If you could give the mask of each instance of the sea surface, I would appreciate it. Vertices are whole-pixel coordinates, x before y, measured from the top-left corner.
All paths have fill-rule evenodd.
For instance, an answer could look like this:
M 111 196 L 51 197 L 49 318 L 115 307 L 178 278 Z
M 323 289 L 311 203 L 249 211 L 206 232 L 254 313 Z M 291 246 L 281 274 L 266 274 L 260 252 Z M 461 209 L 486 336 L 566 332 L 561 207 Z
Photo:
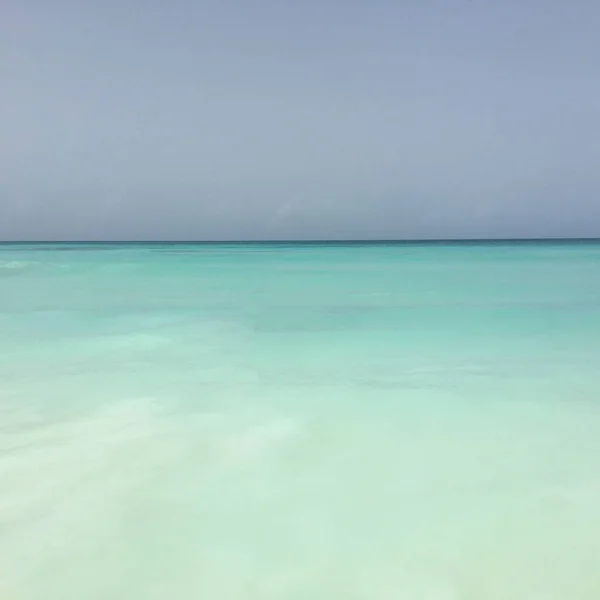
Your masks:
M 594 600 L 600 599 L 600 242 L 525 243 L 349 244 L 0 244 L 0 599 L 11 600 Z

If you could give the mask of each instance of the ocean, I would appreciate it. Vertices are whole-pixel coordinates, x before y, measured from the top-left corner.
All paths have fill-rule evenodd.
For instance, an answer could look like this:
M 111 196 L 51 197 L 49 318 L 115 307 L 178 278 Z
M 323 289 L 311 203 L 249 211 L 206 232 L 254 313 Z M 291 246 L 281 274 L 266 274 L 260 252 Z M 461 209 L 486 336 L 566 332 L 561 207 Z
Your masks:
M 600 242 L 507 242 L 503 243 L 0 244 L 0 597 L 4 600 L 573 600 L 600 599 Z

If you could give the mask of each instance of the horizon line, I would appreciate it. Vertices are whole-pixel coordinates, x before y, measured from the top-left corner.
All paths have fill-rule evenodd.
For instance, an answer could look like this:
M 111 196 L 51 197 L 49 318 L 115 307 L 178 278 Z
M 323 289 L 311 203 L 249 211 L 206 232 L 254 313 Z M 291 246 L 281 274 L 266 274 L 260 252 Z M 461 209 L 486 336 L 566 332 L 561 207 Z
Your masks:
M 17 244 L 149 244 L 283 244 L 381 244 L 389 243 L 404 244 L 464 243 L 534 242 L 600 242 L 600 237 L 504 237 L 502 238 L 369 238 L 329 239 L 321 238 L 299 239 L 203 239 L 176 240 L 166 239 L 138 240 L 128 239 L 98 239 L 86 240 L 68 239 L 16 240 L 0 240 L 0 244 L 4 245 Z

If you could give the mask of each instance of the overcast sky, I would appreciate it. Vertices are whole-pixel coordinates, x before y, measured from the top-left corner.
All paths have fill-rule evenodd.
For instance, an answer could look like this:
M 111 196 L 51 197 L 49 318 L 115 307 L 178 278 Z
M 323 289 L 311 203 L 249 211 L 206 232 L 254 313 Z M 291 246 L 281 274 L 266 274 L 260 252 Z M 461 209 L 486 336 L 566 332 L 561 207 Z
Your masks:
M 246 239 L 600 236 L 600 1 L 591 0 L 7 0 L 0 9 L 0 239 Z

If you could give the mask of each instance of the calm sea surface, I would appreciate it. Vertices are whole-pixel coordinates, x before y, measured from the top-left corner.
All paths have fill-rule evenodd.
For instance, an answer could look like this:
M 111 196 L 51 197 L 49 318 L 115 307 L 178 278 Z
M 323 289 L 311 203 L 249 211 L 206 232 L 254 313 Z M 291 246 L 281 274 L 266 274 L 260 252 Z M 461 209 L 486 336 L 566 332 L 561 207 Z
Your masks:
M 507 243 L 499 244 L 250 244 L 0 245 L 0 597 L 5 600 L 592 600 L 600 599 L 600 243 Z

